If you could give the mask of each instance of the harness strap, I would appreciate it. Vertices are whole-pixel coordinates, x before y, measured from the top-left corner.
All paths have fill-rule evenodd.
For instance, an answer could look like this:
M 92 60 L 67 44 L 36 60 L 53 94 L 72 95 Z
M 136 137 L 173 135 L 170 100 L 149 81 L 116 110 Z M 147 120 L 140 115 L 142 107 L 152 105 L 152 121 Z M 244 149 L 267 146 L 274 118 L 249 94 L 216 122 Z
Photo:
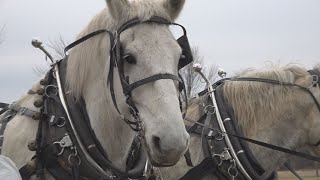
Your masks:
M 191 167 L 193 167 L 193 164 L 191 158 L 190 150 L 189 147 L 184 155 L 186 162 L 187 165 Z
M 209 173 L 212 173 L 217 176 L 219 180 L 227 180 L 227 178 L 220 173 L 217 169 L 216 163 L 214 159 L 210 157 L 209 158 L 205 158 L 200 164 L 193 168 L 188 171 L 180 180 L 191 180 L 200 179 L 205 175 Z
M 109 31 L 105 29 L 101 29 L 96 31 L 95 31 L 79 39 L 67 46 L 64 50 L 65 55 L 66 55 L 68 51 L 81 43 L 84 42 L 89 39 L 97 35 L 107 32 L 110 36 L 111 38 L 112 34 L 110 31 Z
M 0 111 L 0 115 L 4 113 L 4 112 L 8 110 L 9 104 L 5 103 L 0 103 L 0 108 L 3 110 Z
M 271 149 L 275 150 L 289 154 L 297 156 L 302 158 L 307 159 L 314 161 L 320 162 L 320 157 L 318 157 L 310 155 L 295 151 L 289 149 L 274 145 L 263 142 L 256 140 L 240 136 L 237 135 L 224 132 L 221 132 L 220 130 L 213 128 L 209 127 L 209 129 L 220 133 L 223 134 L 227 134 L 227 135 L 235 137 L 241 140 L 243 140 L 257 145 L 265 147 Z M 205 126 L 204 124 L 193 121 L 187 118 L 184 119 L 191 122 L 192 122 L 204 127 Z
M 14 105 L 8 108 L 10 109 L 17 112 L 18 114 L 23 115 L 30 117 L 34 119 L 39 119 L 40 117 L 40 112 L 34 111 L 29 109 L 25 107 L 22 107 L 18 105 Z
M 291 171 L 292 174 L 296 176 L 299 180 L 303 180 L 303 179 L 292 167 L 289 163 L 285 162 L 284 165 L 287 169 Z

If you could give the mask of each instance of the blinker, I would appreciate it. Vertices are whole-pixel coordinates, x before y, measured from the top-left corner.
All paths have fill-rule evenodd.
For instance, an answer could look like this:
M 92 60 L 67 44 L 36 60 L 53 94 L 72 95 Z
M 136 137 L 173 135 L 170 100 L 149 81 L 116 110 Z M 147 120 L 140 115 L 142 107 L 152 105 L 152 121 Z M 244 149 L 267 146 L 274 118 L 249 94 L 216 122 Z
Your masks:
M 183 58 L 180 58 L 178 68 L 180 69 L 191 63 L 193 60 L 193 56 L 192 54 L 190 45 L 188 39 L 186 35 L 184 35 L 177 40 L 178 43 L 182 49 L 182 55 L 181 57 Z

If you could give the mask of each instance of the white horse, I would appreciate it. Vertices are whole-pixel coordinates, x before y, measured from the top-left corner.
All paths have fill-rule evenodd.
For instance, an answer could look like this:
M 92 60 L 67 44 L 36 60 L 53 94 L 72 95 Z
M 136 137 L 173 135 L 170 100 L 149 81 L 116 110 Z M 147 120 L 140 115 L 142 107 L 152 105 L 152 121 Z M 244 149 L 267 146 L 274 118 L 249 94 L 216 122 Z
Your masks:
M 119 116 L 112 101 L 107 80 L 110 67 L 110 51 L 111 47 L 109 36 L 105 35 L 98 35 L 72 49 L 69 55 L 66 79 L 66 92 L 78 99 L 82 97 L 86 103 L 86 107 L 92 128 L 103 149 L 115 166 L 125 171 L 127 157 L 132 143 L 136 134 Z M 132 91 L 132 98 L 140 114 L 140 118 L 144 123 L 144 148 L 148 154 L 150 162 L 159 166 L 170 166 L 176 164 L 186 151 L 189 143 L 189 136 L 185 129 L 180 109 L 178 95 L 179 97 L 178 83 L 170 79 L 165 80 L 158 80 L 144 85 Z M 182 51 L 167 25 L 156 23 L 141 23 L 123 32 L 120 39 L 123 53 L 134 58 L 134 65 L 124 61 L 125 74 L 130 77 L 130 83 L 158 74 L 178 74 L 178 64 Z M 106 29 L 114 31 L 129 20 L 136 18 L 147 20 L 154 16 L 158 16 L 173 22 L 179 14 L 184 4 L 185 0 L 161 0 L 157 1 L 129 0 L 107 0 L 107 8 L 98 13 L 84 30 L 79 34 L 79 38 L 98 29 Z M 8 124 L 5 130 L 2 154 L 12 159 L 19 169 L 25 164 L 36 154 L 27 149 L 28 142 L 35 139 L 39 122 L 18 113 Z M 118 73 L 114 73 L 114 81 L 115 95 L 120 111 L 127 117 L 131 117 L 123 94 Z M 35 94 L 28 94 L 17 101 L 16 105 L 22 106 L 34 111 L 40 111 L 34 106 L 34 102 L 43 96 Z M 38 82 L 30 89 L 35 92 L 44 87 Z
M 319 156 L 320 154 L 318 143 L 320 139 L 320 113 L 316 103 L 309 93 L 297 87 L 292 86 L 278 85 L 270 83 L 250 81 L 226 81 L 223 87 L 224 98 L 233 109 L 237 124 L 242 131 L 245 137 L 261 141 L 292 150 L 298 150 L 301 148 L 308 148 Z M 282 67 L 278 66 L 274 66 L 261 70 L 250 70 L 240 73 L 239 77 L 251 77 L 276 80 L 276 81 L 294 83 L 309 89 L 319 103 L 320 99 L 319 81 L 317 82 L 306 69 L 300 66 L 290 64 Z M 278 170 L 289 157 L 289 154 L 248 143 L 249 146 L 255 158 L 261 165 L 265 171 L 265 179 L 273 172 Z M 176 166 L 160 169 L 165 180 L 173 180 L 181 178 L 191 169 L 182 158 Z M 196 134 L 191 134 L 190 146 L 189 146 L 193 163 L 196 164 L 202 161 L 203 155 L 199 148 L 201 145 L 200 137 Z M 205 97 L 191 99 L 191 105 L 189 108 L 187 117 L 196 121 L 202 116 L 204 107 L 202 105 L 204 101 Z M 211 179 L 217 179 L 214 175 L 209 172 L 202 179 L 206 180 Z M 320 71 L 320 67 L 316 67 L 315 70 Z M 190 122 L 185 121 L 188 126 Z

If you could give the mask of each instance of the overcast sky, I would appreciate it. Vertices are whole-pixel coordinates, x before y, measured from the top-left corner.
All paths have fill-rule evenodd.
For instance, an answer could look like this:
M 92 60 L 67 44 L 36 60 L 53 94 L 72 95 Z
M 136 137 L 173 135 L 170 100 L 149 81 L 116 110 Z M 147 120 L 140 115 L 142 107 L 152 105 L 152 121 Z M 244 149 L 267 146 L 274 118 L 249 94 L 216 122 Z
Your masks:
M 283 64 L 291 62 L 303 64 L 309 68 L 320 61 L 320 0 L 187 0 L 186 5 L 177 22 L 183 24 L 187 29 L 191 44 L 199 47 L 200 54 L 204 57 L 207 62 L 225 68 L 230 75 L 242 69 L 253 67 L 260 67 L 267 62 L 279 62 Z M 0 27 L 5 23 L 5 41 L 0 46 L 0 101 L 14 101 L 30 88 L 32 83 L 39 78 L 33 71 L 33 67 L 44 64 L 44 57 L 41 52 L 33 48 L 30 44 L 32 37 L 38 36 L 45 42 L 62 37 L 69 42 L 73 41 L 76 35 L 89 21 L 97 12 L 104 8 L 105 0 L 30 0 L 26 1 L 16 0 L 0 0 Z

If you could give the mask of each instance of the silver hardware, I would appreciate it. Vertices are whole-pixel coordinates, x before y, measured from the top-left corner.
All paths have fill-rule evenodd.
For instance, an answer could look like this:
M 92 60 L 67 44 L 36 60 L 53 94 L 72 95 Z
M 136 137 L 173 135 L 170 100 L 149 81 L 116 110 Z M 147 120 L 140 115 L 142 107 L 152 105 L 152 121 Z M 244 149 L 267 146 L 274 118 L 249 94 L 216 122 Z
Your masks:
M 211 137 L 213 135 L 213 131 L 211 129 L 208 134 L 208 137 Z
M 227 73 L 226 72 L 223 68 L 219 68 L 218 70 L 218 74 L 221 78 L 225 78 Z
M 9 115 L 3 118 L 4 119 L 8 119 L 12 117 L 12 115 L 10 113 Z
M 42 45 L 42 42 L 39 37 L 35 37 L 37 38 L 33 38 L 31 43 L 34 47 L 39 49 L 45 53 L 46 57 L 47 57 L 52 61 L 50 62 L 54 63 L 53 57 L 49 54 L 49 52 L 45 49 L 44 48 Z
M 222 161 L 226 160 L 230 160 L 232 158 L 228 150 L 226 149 L 221 153 L 220 157 Z
M 147 177 L 149 169 L 149 162 L 147 159 L 146 162 L 145 167 L 143 173 L 143 177 Z
M 198 63 L 197 63 L 193 65 L 193 68 L 195 72 L 201 72 L 202 68 L 202 65 Z
M 212 103 L 215 108 L 215 116 L 216 114 L 218 124 L 223 134 L 224 140 L 226 144 L 229 149 L 229 151 L 237 166 L 246 179 L 251 180 L 253 180 L 252 179 L 242 165 L 239 159 L 238 158 L 236 153 L 227 134 L 225 133 L 226 131 L 223 121 L 221 117 L 215 96 L 213 87 L 211 83 L 207 77 L 205 76 L 201 70 L 202 69 L 199 69 L 195 72 L 198 72 L 206 82 L 207 84 L 207 88 L 210 96 L 212 100 Z
M 226 118 L 226 120 L 225 118 L 223 122 L 226 122 L 232 120 L 230 118 Z
M 26 112 L 27 108 L 25 107 L 21 107 L 19 111 L 19 114 L 22 115 Z
M 57 64 L 54 67 L 55 72 L 56 76 L 57 83 L 58 89 L 58 94 L 61 101 L 63 107 L 67 115 L 67 120 L 68 118 L 69 123 L 74 134 L 77 142 L 87 161 L 99 172 L 105 176 L 109 177 L 108 175 L 108 171 L 106 171 L 97 164 L 97 162 L 95 162 L 86 149 L 81 140 L 77 130 L 76 129 L 72 119 L 71 118 L 70 113 L 67 107 L 66 101 L 64 96 L 64 92 L 62 91 L 61 78 L 60 80 L 59 68 Z
M 204 109 L 204 112 L 207 114 L 214 114 L 216 110 L 215 111 L 215 107 L 211 105 L 207 105 Z
M 61 140 L 53 143 L 53 144 L 57 144 L 61 147 L 61 151 L 57 154 L 58 156 L 63 154 L 63 153 L 65 149 L 65 148 L 72 147 L 73 145 L 72 141 L 69 135 L 65 135 Z
M 319 81 L 319 77 L 317 75 L 313 75 L 311 76 L 312 78 L 312 84 L 307 88 L 309 89 L 315 85 L 317 85 L 317 84 Z
M 50 123 L 54 123 L 55 117 L 56 116 L 51 116 L 50 120 L 49 121 Z
M 237 155 L 245 152 L 243 150 L 239 150 L 237 153 Z
M 39 37 L 34 37 L 32 40 L 32 45 L 36 48 L 40 48 L 42 44 L 42 42 Z
M 212 156 L 216 161 L 217 166 L 221 166 L 223 162 L 220 156 L 222 155 L 219 154 L 213 154 Z
M 64 136 L 60 142 L 61 147 L 66 148 L 67 147 L 71 147 L 73 144 L 69 135 L 65 135 L 67 136 Z
M 215 139 L 218 141 L 220 141 L 224 139 L 225 134 L 220 132 L 218 132 L 218 135 L 221 135 L 219 136 L 215 136 Z
M 234 178 L 237 177 L 239 173 L 236 167 L 236 164 L 234 160 L 233 161 L 232 160 L 233 164 L 232 163 L 228 169 L 228 173 L 230 177 L 231 176 L 232 179 L 236 179 Z
M 59 117 L 58 124 L 56 125 L 60 128 L 65 126 L 66 125 L 66 121 L 64 117 Z M 61 124 L 61 122 L 62 122 L 62 123 Z
M 56 96 L 58 93 L 58 87 L 54 85 L 49 85 L 45 87 L 45 95 L 50 98 L 51 96 L 48 95 L 48 92 L 49 88 L 54 88 L 56 90 L 54 94 Z
M 78 167 L 81 163 L 81 160 L 79 156 L 76 148 L 74 146 L 74 153 L 70 154 L 68 157 L 68 161 L 71 166 L 78 165 Z M 73 159 L 70 158 L 74 158 L 75 160 L 75 162 L 71 160 Z

